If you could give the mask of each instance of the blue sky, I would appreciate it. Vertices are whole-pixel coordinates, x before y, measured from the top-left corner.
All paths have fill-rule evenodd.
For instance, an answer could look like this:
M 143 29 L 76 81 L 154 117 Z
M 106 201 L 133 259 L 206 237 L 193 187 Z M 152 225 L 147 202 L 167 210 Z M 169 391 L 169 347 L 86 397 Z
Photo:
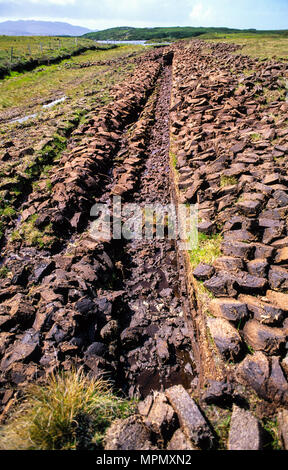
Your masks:
M 223 26 L 239 28 L 278 29 L 288 29 L 288 0 L 151 0 L 0 0 L 0 21 L 22 19 L 28 19 L 64 21 L 77 25 L 85 26 L 91 29 L 103 29 L 118 26 L 152 27 L 157 26 Z

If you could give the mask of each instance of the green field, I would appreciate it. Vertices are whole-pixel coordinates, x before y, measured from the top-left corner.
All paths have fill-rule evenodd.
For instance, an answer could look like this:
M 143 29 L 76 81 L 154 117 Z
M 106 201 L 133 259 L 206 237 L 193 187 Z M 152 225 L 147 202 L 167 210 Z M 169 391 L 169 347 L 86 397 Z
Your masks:
M 96 42 L 86 38 L 66 37 L 30 36 L 31 37 L 11 36 L 0 36 L 0 79 L 11 71 L 17 71 L 30 70 L 34 68 L 39 64 L 48 64 L 66 59 L 73 55 L 81 54 L 87 50 L 96 49 L 102 49 L 106 46 L 94 44 Z
M 0 82 L 0 119 L 3 112 L 12 108 L 21 110 L 21 108 L 26 108 L 34 111 L 41 107 L 42 100 L 50 97 L 66 95 L 71 98 L 83 95 L 83 93 L 89 86 L 94 89 L 98 85 L 99 75 L 103 74 L 107 75 L 115 73 L 114 69 L 104 65 L 79 68 L 81 64 L 92 63 L 122 58 L 134 52 L 141 52 L 142 46 L 128 46 L 118 47 L 111 50 L 89 50 L 82 54 L 63 61 L 58 64 L 53 64 L 49 66 L 41 66 L 29 72 L 22 73 L 12 72 L 12 74 Z
M 76 50 L 77 48 L 85 46 L 90 46 L 94 45 L 94 42 L 86 38 L 60 37 L 32 36 L 27 37 L 17 36 L 0 36 L 0 65 L 9 65 L 12 57 L 12 63 L 18 61 L 23 61 L 31 58 L 35 59 L 46 58 L 54 58 L 63 53 L 68 53 Z
M 288 60 L 288 37 L 283 34 L 275 34 L 269 33 L 255 35 L 255 34 L 240 33 L 236 34 L 219 34 L 206 34 L 200 37 L 202 39 L 206 39 L 210 42 L 221 42 L 234 43 L 243 46 L 241 53 L 253 57 L 263 59 L 269 59 L 274 58 L 278 60 Z

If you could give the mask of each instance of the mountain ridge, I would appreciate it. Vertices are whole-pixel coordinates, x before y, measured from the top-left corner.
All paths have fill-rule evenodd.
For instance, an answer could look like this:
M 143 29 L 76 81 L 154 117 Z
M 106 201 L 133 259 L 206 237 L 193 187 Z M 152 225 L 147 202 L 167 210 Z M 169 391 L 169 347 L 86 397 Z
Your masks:
M 76 36 L 80 36 L 91 31 L 90 29 L 80 26 L 75 26 L 65 22 L 42 21 L 32 20 L 19 20 L 15 21 L 9 20 L 0 23 L 0 35 L 17 36 Z

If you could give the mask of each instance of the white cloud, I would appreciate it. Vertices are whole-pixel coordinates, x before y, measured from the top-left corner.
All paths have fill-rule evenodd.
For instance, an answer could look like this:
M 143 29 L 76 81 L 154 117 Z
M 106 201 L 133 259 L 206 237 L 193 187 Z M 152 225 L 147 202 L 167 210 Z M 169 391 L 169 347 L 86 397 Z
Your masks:
M 194 20 L 198 22 L 204 21 L 210 19 L 212 15 L 212 11 L 211 7 L 205 7 L 202 2 L 199 2 L 195 4 L 192 10 L 189 15 L 190 19 Z
M 0 0 L 0 22 L 9 19 L 40 19 L 52 20 L 52 16 L 56 20 L 68 21 L 74 24 L 84 25 L 93 29 L 102 29 L 119 26 L 197 26 L 222 26 L 243 28 L 254 27 L 261 29 L 287 29 L 288 5 L 288 0 L 252 0 L 244 0 L 240 3 L 232 0 L 106 0 Z
M 52 4 L 59 5 L 74 5 L 76 2 L 76 0 L 47 0 L 47 2 Z M 41 0 L 40 0 L 40 4 L 41 2 Z M 36 0 L 34 0 L 32 0 L 34 1 Z M 39 0 L 37 0 L 38 2 Z
M 56 5 L 61 6 L 72 5 L 76 4 L 76 0 L 28 0 L 27 4 L 28 3 L 37 4 L 41 5 L 45 4 L 50 5 Z M 9 3 L 23 5 L 23 1 L 21 0 L 8 0 L 11 2 Z M 0 0 L 0 3 L 7 3 L 7 0 Z

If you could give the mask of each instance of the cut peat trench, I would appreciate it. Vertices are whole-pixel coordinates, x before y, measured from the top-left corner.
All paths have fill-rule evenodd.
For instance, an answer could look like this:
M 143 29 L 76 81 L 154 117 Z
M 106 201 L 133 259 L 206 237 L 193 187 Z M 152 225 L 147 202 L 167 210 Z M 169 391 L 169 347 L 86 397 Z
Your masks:
M 83 366 L 88 373 L 105 375 L 128 395 L 143 398 L 154 390 L 163 390 L 174 384 L 181 384 L 190 389 L 197 379 L 193 334 L 193 329 L 188 324 L 190 316 L 183 263 L 175 239 L 112 240 L 103 242 L 91 239 L 89 212 L 93 203 L 111 203 L 113 195 L 122 195 L 122 204 L 133 202 L 139 206 L 154 205 L 164 206 L 173 202 L 173 182 L 171 178 L 169 151 L 169 115 L 172 81 L 171 56 L 164 52 L 159 56 L 153 51 L 152 58 L 139 67 L 145 78 L 132 83 L 127 90 L 128 100 L 120 99 L 100 112 L 88 130 L 92 135 L 83 138 L 82 145 L 71 140 L 51 178 L 52 190 L 49 194 L 36 190 L 29 196 L 25 208 L 37 212 L 41 204 L 40 222 L 51 221 L 59 238 L 56 246 L 44 252 L 33 246 L 6 244 L 7 259 L 4 266 L 14 275 L 2 281 L 5 299 L 12 297 L 12 303 L 20 298 L 31 306 L 31 315 L 25 324 L 19 323 L 19 335 L 8 339 L 1 364 L 5 390 L 14 380 L 11 373 L 18 368 L 30 374 L 25 380 L 31 381 L 32 373 L 40 377 L 44 371 L 60 367 Z M 29 355 L 24 366 L 18 362 L 17 349 L 26 339 L 27 326 L 31 335 L 31 349 L 37 353 Z M 10 330 L 9 315 L 4 318 L 4 332 Z M 10 303 L 3 307 L 10 313 Z M 37 363 L 29 369 L 32 360 Z M 32 282 L 37 287 L 31 290 Z
M 189 388 L 197 372 L 192 351 L 191 334 L 187 327 L 186 320 L 189 311 L 183 265 L 179 264 L 179 258 L 175 240 L 154 238 L 150 240 L 144 239 L 118 242 L 114 239 L 115 251 L 115 265 L 120 267 L 121 277 L 119 288 L 124 291 L 124 317 L 122 323 L 124 328 L 120 336 L 122 346 L 117 381 L 131 396 L 144 397 L 153 390 L 164 389 L 174 384 L 181 384 Z M 154 123 L 150 131 L 150 136 L 145 155 L 145 162 L 141 169 L 141 175 L 137 175 L 138 184 L 133 193 L 129 193 L 129 201 L 143 207 L 147 205 L 169 205 L 172 201 L 169 160 L 169 114 L 172 78 L 171 65 L 165 65 L 158 81 L 154 95 Z M 115 183 L 111 182 L 112 191 Z
M 140 423 L 139 439 L 149 429 L 152 449 L 157 435 L 157 449 L 188 449 L 213 447 L 214 436 L 208 433 L 206 418 L 200 417 L 193 398 L 219 437 L 218 448 L 232 448 L 227 440 L 228 420 L 232 414 L 230 431 L 243 425 L 233 425 L 241 407 L 257 418 L 257 426 L 250 429 L 248 447 L 262 448 L 260 422 L 265 427 L 282 405 L 286 414 L 288 396 L 287 371 L 288 357 L 284 345 L 288 338 L 287 307 L 287 223 L 288 206 L 287 191 L 287 104 L 281 99 L 269 103 L 265 97 L 268 89 L 273 92 L 279 84 L 279 74 L 286 76 L 286 66 L 277 63 L 267 64 L 234 53 L 238 46 L 223 44 L 211 45 L 212 53 L 207 55 L 206 43 L 195 41 L 144 54 L 130 78 L 113 89 L 112 101 L 93 114 L 85 126 L 77 130 L 51 172 L 48 193 L 44 175 L 20 208 L 29 216 L 21 225 L 21 237 L 7 237 L 1 271 L 0 391 L 1 410 L 29 383 L 45 380 L 47 372 L 82 367 L 86 373 L 98 377 L 104 375 L 129 397 L 148 398 L 138 406 L 139 416 L 122 420 L 119 433 L 125 437 L 125 442 L 107 443 L 116 449 L 146 449 L 147 442 L 126 443 L 127 431 L 134 422 Z M 100 240 L 93 238 L 93 219 L 88 215 L 94 203 L 107 203 L 111 208 L 114 195 L 122 196 L 122 208 L 130 202 L 142 207 L 180 203 L 198 204 L 205 250 L 199 266 L 187 251 L 178 250 L 177 241 L 168 238 Z M 182 412 L 178 405 L 181 400 L 193 412 L 187 418 L 189 426 L 181 424 Z M 39 245 L 38 238 L 44 234 L 50 240 L 51 226 L 53 230 L 52 244 Z M 248 69 L 256 70 L 253 79 L 244 72 Z M 258 79 L 262 86 L 262 94 L 254 93 L 259 90 Z

